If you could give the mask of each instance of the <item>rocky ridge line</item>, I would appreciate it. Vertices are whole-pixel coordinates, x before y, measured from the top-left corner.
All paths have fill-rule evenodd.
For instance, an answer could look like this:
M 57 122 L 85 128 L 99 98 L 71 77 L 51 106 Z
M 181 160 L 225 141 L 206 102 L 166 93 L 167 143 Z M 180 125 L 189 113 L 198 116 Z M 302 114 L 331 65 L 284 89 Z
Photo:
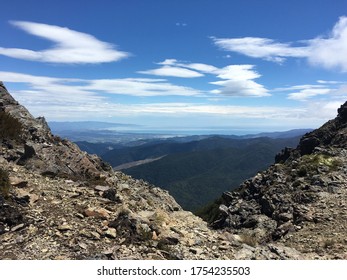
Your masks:
M 222 197 L 223 203 L 219 206 L 220 215 L 212 224 L 213 228 L 224 229 L 234 234 L 247 235 L 255 244 L 259 244 L 276 241 L 296 249 L 312 258 L 328 258 L 347 259 L 347 241 L 345 234 L 347 226 L 347 102 L 338 109 L 338 114 L 336 118 L 325 123 L 322 127 L 304 135 L 296 149 L 284 149 L 276 158 L 276 163 L 265 171 L 259 173 L 254 177 L 244 182 L 239 188 L 232 192 L 225 192 Z

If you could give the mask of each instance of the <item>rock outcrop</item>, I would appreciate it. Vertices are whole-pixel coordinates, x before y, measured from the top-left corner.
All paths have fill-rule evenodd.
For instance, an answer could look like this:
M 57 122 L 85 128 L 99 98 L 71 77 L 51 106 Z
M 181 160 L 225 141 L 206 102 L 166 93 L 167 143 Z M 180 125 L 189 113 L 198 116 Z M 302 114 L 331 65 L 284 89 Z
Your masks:
M 96 156 L 92 156 L 81 152 L 77 145 L 53 135 L 52 134 L 44 117 L 35 118 L 29 113 L 27 109 L 18 103 L 7 91 L 2 82 L 0 85 L 0 110 L 7 113 L 22 124 L 22 132 L 19 141 L 15 143 L 11 143 L 11 139 L 2 139 L 3 144 L 8 144 L 1 150 L 1 156 L 27 168 L 29 170 L 34 170 L 46 175 L 72 178 L 100 179 L 101 174 L 105 171 L 110 171 L 111 167 Z
M 236 190 L 232 192 L 225 192 L 222 197 L 223 203 L 219 208 L 221 215 L 211 224 L 215 228 L 223 228 L 235 234 L 239 234 L 253 240 L 254 243 L 259 244 L 275 241 L 279 244 L 288 245 L 315 258 L 347 258 L 346 246 L 347 242 L 345 235 L 347 225 L 347 102 L 339 108 L 337 117 L 325 124 L 320 128 L 304 135 L 296 149 L 285 149 L 276 158 L 276 163 L 267 170 L 246 181 Z

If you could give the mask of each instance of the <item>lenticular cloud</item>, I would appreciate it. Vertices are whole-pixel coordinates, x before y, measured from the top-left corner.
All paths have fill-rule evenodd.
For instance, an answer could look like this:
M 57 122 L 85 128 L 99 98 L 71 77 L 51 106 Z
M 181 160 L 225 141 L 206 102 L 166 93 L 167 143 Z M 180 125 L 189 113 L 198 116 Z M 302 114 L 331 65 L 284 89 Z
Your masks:
M 55 43 L 51 48 L 43 50 L 37 51 L 27 49 L 11 48 L 0 48 L 0 54 L 11 57 L 20 59 L 45 62 L 72 64 L 102 63 L 116 61 L 128 57 L 128 53 L 117 50 L 112 44 L 105 42 L 99 40 L 93 36 L 88 34 L 72 30 L 68 28 L 46 24 L 23 21 L 11 21 L 11 24 L 23 30 L 28 33 L 51 41 Z

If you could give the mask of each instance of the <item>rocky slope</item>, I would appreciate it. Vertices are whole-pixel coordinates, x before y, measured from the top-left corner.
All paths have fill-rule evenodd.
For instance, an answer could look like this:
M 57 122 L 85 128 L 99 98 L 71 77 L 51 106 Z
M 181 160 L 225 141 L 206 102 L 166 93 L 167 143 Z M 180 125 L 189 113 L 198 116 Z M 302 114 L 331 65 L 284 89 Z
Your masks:
M 322 140 L 317 131 L 303 139 L 317 138 L 319 140 L 304 140 L 315 145 L 311 152 L 303 156 L 305 149 L 288 150 L 277 158 L 284 163 L 279 163 L 243 184 L 239 190 L 224 195 L 225 204 L 220 207 L 221 215 L 213 225 L 216 229 L 211 229 L 199 218 L 183 210 L 167 192 L 140 180 L 136 180 L 119 172 L 115 172 L 97 157 L 81 152 L 76 145 L 52 135 L 43 118 L 33 118 L 28 111 L 14 100 L 1 82 L 0 87 L 0 143 L 0 259 L 235 259 L 284 259 L 345 258 L 345 243 L 346 177 L 344 141 L 344 120 L 330 124 L 335 128 L 329 139 Z M 14 137 L 10 132 L 8 123 L 4 122 L 5 117 L 20 128 L 20 133 Z M 339 117 L 344 119 L 344 109 L 340 109 Z M 315 244 L 326 242 L 317 249 Z M 299 147 L 308 147 L 303 144 Z
M 305 135 L 296 149 L 286 149 L 276 156 L 276 163 L 267 170 L 244 182 L 237 191 L 224 193 L 222 199 L 224 203 L 219 206 L 220 216 L 211 224 L 215 228 L 223 228 L 234 234 L 247 236 L 253 244 L 260 244 L 272 241 L 294 248 L 310 258 L 329 258 L 347 259 L 347 239 L 345 235 L 347 228 L 347 102 L 339 108 L 337 117 L 316 130 Z

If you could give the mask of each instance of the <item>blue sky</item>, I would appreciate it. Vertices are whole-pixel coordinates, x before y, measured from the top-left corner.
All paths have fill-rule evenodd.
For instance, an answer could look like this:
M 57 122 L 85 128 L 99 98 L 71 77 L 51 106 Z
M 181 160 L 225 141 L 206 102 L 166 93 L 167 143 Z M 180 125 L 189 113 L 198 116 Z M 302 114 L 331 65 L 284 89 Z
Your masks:
M 316 128 L 336 115 L 336 110 L 347 98 L 347 0 L 293 0 L 289 1 L 261 0 L 184 0 L 166 1 L 142 0 L 54 1 L 12 0 L 1 7 L 0 35 L 0 78 L 17 100 L 27 107 L 36 116 L 44 116 L 50 121 L 63 121 L 92 120 L 143 125 L 143 129 L 164 129 L 193 131 L 220 131 L 234 133 L 282 130 L 297 128 Z

